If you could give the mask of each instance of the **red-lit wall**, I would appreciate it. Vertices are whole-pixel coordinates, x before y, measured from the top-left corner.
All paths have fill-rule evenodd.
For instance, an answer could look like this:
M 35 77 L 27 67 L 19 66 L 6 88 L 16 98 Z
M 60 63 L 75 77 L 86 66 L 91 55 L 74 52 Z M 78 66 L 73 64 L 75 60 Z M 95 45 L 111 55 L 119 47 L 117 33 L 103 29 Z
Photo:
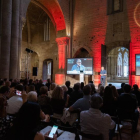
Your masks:
M 129 78 L 129 84 L 133 85 L 134 84 L 138 84 L 139 88 L 140 86 L 140 76 L 135 76 L 136 71 L 135 66 L 135 56 L 136 54 L 140 54 L 140 1 L 138 0 L 127 0 L 127 6 L 128 14 L 129 24 L 131 40 L 129 41 L 131 41 L 130 46 L 130 60 L 129 75 L 130 73 Z
M 99 73 L 101 69 L 101 44 L 105 44 L 105 40 L 107 25 L 108 20 L 107 11 L 107 1 L 105 0 L 90 1 L 84 0 L 75 0 L 75 3 L 74 8 L 75 6 L 74 15 L 74 23 L 73 34 L 74 32 L 73 41 L 73 50 L 77 50 L 78 47 L 79 49 L 83 47 L 86 48 L 90 48 L 91 52 L 89 52 L 91 57 L 93 57 L 93 65 L 95 74 L 94 79 L 95 86 L 96 84 L 97 86 L 100 82 L 100 77 Z M 73 57 L 74 55 L 77 52 L 73 52 Z

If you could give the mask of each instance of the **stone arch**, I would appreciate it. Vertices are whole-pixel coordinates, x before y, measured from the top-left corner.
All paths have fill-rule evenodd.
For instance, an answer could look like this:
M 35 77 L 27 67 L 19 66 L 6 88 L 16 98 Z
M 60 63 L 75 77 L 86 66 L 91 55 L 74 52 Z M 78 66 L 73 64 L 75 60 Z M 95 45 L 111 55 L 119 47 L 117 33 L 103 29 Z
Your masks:
M 28 2 L 24 5 L 24 9 L 23 14 L 26 18 L 26 14 L 29 3 L 31 2 L 37 5 L 45 11 L 48 15 L 52 21 L 55 27 L 56 31 L 56 32 L 63 31 L 64 29 L 64 33 L 62 33 L 66 35 L 66 28 L 64 16 L 61 8 L 57 0 L 39 0 L 36 2 L 32 0 L 28 0 Z
M 77 48 L 73 51 L 76 53 L 73 53 L 73 57 L 77 57 L 76 56 L 80 51 L 84 49 L 85 50 L 88 52 L 90 58 L 92 56 L 91 53 L 91 49 L 86 47 L 79 47 L 81 48 Z
M 123 41 L 115 41 L 117 42 L 113 42 L 109 44 L 106 44 L 106 56 L 115 48 L 120 47 L 124 47 L 128 49 L 129 51 L 129 45 L 130 47 L 129 42 Z

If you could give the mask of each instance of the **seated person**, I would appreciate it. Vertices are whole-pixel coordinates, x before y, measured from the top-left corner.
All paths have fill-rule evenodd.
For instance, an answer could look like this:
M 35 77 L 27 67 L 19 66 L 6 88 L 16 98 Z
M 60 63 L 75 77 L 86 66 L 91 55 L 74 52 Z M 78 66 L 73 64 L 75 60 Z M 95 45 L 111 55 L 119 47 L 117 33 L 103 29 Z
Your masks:
M 10 100 L 7 100 L 7 105 L 6 110 L 8 114 L 16 114 L 19 110 L 21 106 L 22 106 L 25 101 L 26 103 L 26 99 L 24 97 L 27 95 L 23 93 L 23 86 L 22 85 L 18 85 L 16 88 L 16 90 L 22 91 L 21 92 L 21 96 L 15 94 L 15 95 L 8 99 Z
M 138 85 L 134 84 L 136 85 L 133 85 L 133 89 L 132 93 L 135 94 L 138 101 L 138 106 L 140 106 L 140 92 L 138 88 Z
M 70 87 L 70 83 L 71 85 L 70 81 L 66 81 L 65 84 L 67 86 L 68 90 L 67 94 L 70 96 L 71 96 L 71 94 L 73 91 L 72 87 L 71 89 Z
M 40 106 L 38 104 L 31 102 L 27 102 L 23 104 L 19 111 L 17 115 L 17 119 L 16 117 L 14 124 L 8 134 L 6 140 L 11 140 L 9 139 L 14 140 L 45 140 L 45 138 L 41 133 L 37 131 L 37 127 L 41 119 L 42 119 Z M 47 119 L 46 121 L 48 121 Z
M 82 111 L 87 110 L 90 108 L 90 104 L 89 101 L 91 97 L 90 95 L 91 93 L 91 87 L 89 85 L 85 85 L 87 86 L 84 86 L 83 90 L 84 94 L 83 98 L 78 99 L 69 109 L 69 111 L 73 111 L 79 109 Z
M 121 120 L 122 119 L 130 119 L 134 120 L 133 127 L 133 132 L 137 132 L 137 127 L 138 123 L 139 113 L 137 109 L 137 100 L 135 95 L 131 93 L 131 86 L 127 84 L 125 84 L 124 89 L 124 93 L 121 94 L 118 99 L 118 114 Z
M 52 110 L 50 102 L 50 98 L 48 96 L 48 90 L 47 86 L 44 86 L 40 88 L 40 96 L 38 98 L 38 102 L 41 107 L 42 111 L 46 114 L 48 114 L 52 115 Z
M 80 119 L 81 131 L 87 134 L 95 134 L 93 135 L 101 134 L 103 135 L 103 139 L 105 140 L 109 140 L 109 131 L 110 129 L 114 129 L 115 125 L 114 121 L 111 118 L 108 114 L 105 114 L 103 113 L 99 110 L 103 103 L 103 101 L 102 97 L 98 94 L 95 94 L 91 96 L 91 98 L 90 103 L 91 107 L 90 109 L 86 111 L 82 111 L 80 115 Z
M 54 89 L 54 90 L 52 94 L 51 102 L 52 110 L 53 108 L 53 113 L 61 115 L 63 114 L 63 110 L 65 107 L 65 103 L 66 103 L 64 99 L 64 93 L 62 88 L 58 86 Z
M 121 93 L 124 93 L 124 88 L 123 90 L 125 83 L 121 83 L 121 88 L 119 89 L 117 89 L 119 95 L 121 95 Z
M 72 67 L 71 71 L 85 71 L 85 67 L 80 63 L 82 63 L 81 59 L 77 59 L 76 64 L 72 66 Z
M 74 90 L 71 94 L 70 96 L 69 103 L 70 106 L 75 103 L 78 99 L 83 98 L 83 92 L 80 88 L 80 84 L 79 83 L 75 83 L 77 84 L 74 84 Z
M 27 95 L 27 100 L 31 102 L 37 102 L 37 93 L 34 91 L 30 91 Z

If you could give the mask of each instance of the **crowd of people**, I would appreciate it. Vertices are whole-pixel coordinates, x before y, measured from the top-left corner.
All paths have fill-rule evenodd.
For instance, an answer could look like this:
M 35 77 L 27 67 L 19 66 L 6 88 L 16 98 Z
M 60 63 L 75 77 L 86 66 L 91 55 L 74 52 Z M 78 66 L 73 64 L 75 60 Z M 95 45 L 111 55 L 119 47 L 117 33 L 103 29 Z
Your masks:
M 104 88 L 100 83 L 97 90 L 94 84 L 91 80 L 87 85 L 84 86 L 84 83 L 75 83 L 72 89 L 70 81 L 66 81 L 65 85 L 61 86 L 54 84 L 49 78 L 44 85 L 42 80 L 37 80 L 33 81 L 32 79 L 18 80 L 13 80 L 1 79 L 0 82 L 0 139 L 3 140 L 13 139 L 14 140 L 43 140 L 48 136 L 48 132 L 44 136 L 36 129 L 38 125 L 40 120 L 48 122 L 50 121 L 50 115 L 62 117 L 66 108 L 70 113 L 75 112 L 80 112 L 80 123 L 81 131 L 88 134 L 102 134 L 104 140 L 112 139 L 115 127 L 115 123 L 110 116 L 118 116 L 122 119 L 130 119 L 134 120 L 133 127 L 133 133 L 139 132 L 137 128 L 139 115 L 140 96 L 140 92 L 138 86 L 136 85 L 131 86 L 122 82 L 121 89 L 116 89 L 116 87 L 110 84 Z M 56 134 L 53 139 L 57 139 Z

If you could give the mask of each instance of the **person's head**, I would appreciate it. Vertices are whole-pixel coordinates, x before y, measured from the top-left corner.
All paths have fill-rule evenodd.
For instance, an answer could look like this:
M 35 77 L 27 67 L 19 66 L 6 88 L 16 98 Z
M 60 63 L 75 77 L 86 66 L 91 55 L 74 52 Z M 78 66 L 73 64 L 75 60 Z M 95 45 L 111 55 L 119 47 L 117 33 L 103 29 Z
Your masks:
M 10 81 L 6 81 L 5 84 L 5 86 L 10 87 L 11 86 L 11 82 Z
M 31 78 L 29 81 L 29 84 L 32 84 L 33 82 L 33 80 Z
M 65 84 L 69 89 L 70 86 L 70 81 L 66 81 Z
M 138 85 L 136 84 L 133 85 L 134 90 L 138 90 Z
M 51 79 L 47 79 L 47 83 L 51 83 Z
M 114 99 L 113 93 L 112 92 L 111 87 L 107 86 L 106 85 L 104 92 L 104 100 L 110 100 Z
M 52 83 L 51 86 L 51 88 L 49 89 L 54 90 L 55 89 L 57 85 L 54 83 Z
M 93 81 L 90 81 L 88 82 L 93 84 Z
M 131 86 L 129 84 L 125 84 L 123 89 L 124 89 L 125 94 L 126 93 L 130 93 L 131 91 Z
M 125 83 L 121 83 L 121 88 L 124 88 Z
M 64 86 L 61 86 L 64 92 L 67 92 L 68 91 L 68 87 L 67 89 L 66 85 L 62 85 Z
M 92 83 L 87 84 L 91 87 L 91 95 L 95 94 L 96 92 L 95 85 Z
M 111 85 L 113 84 L 108 84 L 109 87 L 113 86 Z
M 9 94 L 10 90 L 10 88 L 6 86 L 4 86 L 0 88 L 0 93 L 6 96 L 7 95 Z
M 98 109 L 103 105 L 103 101 L 102 97 L 98 94 L 95 94 L 91 96 L 91 98 L 90 102 L 91 108 Z
M 74 84 L 74 89 L 75 91 L 79 91 L 80 90 L 80 86 L 79 83 L 75 83 L 77 84 Z
M 111 86 L 111 89 L 114 97 L 118 98 L 119 95 L 118 94 L 117 90 L 115 86 Z
M 85 88 L 84 87 L 84 82 L 81 82 L 81 89 Z
M 3 80 L 0 80 L 0 86 L 3 86 L 5 83 Z
M 33 91 L 35 91 L 35 86 L 34 85 L 30 85 L 28 88 L 28 92 Z
M 11 88 L 15 88 L 17 85 L 17 83 L 12 82 L 11 84 Z
M 103 98 L 104 94 L 104 86 L 100 86 L 99 91 L 100 96 L 102 96 Z
M 84 85 L 83 91 L 84 95 L 90 95 L 91 93 L 91 89 L 90 85 L 86 85 L 85 87 Z
M 39 81 L 39 84 L 43 84 L 43 82 L 41 78 Z
M 98 88 L 99 90 L 102 85 L 101 82 L 98 86 Z
M 40 94 L 43 95 L 48 95 L 48 87 L 46 86 L 42 86 L 40 89 Z
M 104 70 L 104 66 L 103 67 L 102 65 L 101 70 Z
M 82 64 L 81 59 L 77 59 L 76 63 L 77 63 L 78 66 L 81 66 L 81 62 Z
M 26 132 L 30 131 L 36 128 L 40 121 L 40 106 L 38 104 L 31 102 L 27 101 L 29 102 L 24 103 L 19 110 L 19 113 L 18 111 L 17 116 L 15 120 L 14 127 L 17 129 L 19 129 L 19 132 L 22 132 L 21 135 L 23 135 L 23 131 L 25 132 L 24 134 L 26 134 Z
M 27 100 L 31 102 L 37 102 L 37 93 L 34 91 L 30 91 L 32 92 L 29 92 L 27 96 Z
M 53 90 L 52 94 L 52 98 L 57 99 L 63 99 L 64 95 L 63 89 L 59 86 L 58 86 Z

